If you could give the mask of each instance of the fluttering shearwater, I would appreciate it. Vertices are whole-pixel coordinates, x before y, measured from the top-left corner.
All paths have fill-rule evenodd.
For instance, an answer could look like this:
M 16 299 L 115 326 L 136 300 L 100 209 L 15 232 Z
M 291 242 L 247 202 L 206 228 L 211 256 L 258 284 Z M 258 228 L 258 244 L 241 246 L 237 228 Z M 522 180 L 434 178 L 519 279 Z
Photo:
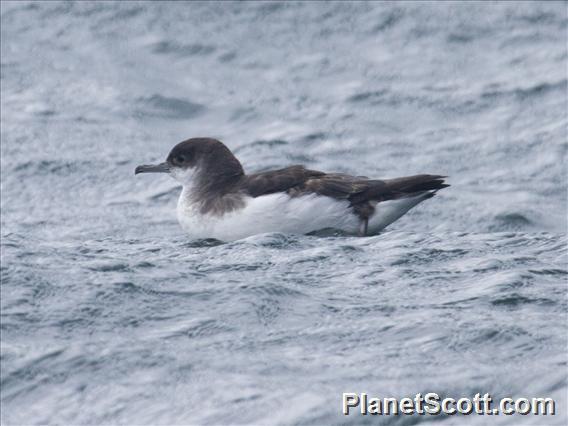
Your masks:
M 399 218 L 416 205 L 433 196 L 438 190 L 450 186 L 444 183 L 445 176 L 424 174 L 392 179 L 381 180 L 338 173 L 326 173 L 295 165 L 277 170 L 246 175 L 241 163 L 221 141 L 210 138 L 191 138 L 176 145 L 169 154 L 165 162 L 155 165 L 143 165 L 136 167 L 135 173 L 167 173 L 182 184 L 183 188 L 177 204 L 177 216 L 182 228 L 194 238 L 213 238 L 227 241 L 267 232 L 276 232 L 304 234 L 330 228 L 339 230 L 347 234 L 363 236 L 375 234 Z

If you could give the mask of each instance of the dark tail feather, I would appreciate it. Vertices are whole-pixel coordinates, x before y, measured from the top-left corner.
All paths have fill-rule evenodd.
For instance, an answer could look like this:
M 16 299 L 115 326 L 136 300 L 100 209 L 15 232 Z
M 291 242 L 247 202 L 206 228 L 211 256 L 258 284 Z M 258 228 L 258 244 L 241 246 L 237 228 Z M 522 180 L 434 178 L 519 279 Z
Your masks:
M 396 193 L 410 194 L 425 191 L 436 191 L 451 186 L 443 182 L 446 176 L 434 175 L 417 175 L 412 176 L 388 180 L 385 181 L 389 190 Z
M 431 198 L 438 190 L 451 186 L 443 182 L 446 176 L 436 175 L 427 175 L 425 174 L 386 180 L 378 180 L 368 181 L 372 184 L 364 191 L 353 194 L 349 197 L 350 201 L 355 204 L 372 200 L 379 201 L 383 201 L 423 195 L 424 199 Z

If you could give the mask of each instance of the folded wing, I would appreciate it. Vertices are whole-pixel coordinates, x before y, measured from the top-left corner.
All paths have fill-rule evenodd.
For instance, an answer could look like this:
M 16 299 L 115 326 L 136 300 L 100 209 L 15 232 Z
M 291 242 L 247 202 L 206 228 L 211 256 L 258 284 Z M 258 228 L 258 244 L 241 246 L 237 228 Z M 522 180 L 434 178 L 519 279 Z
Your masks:
M 257 197 L 278 192 L 284 192 L 293 197 L 312 194 L 330 197 L 340 200 L 347 200 L 362 220 L 367 220 L 373 213 L 377 203 L 390 200 L 416 196 L 422 193 L 429 193 L 432 197 L 437 190 L 450 186 L 444 182 L 445 176 L 424 174 L 393 179 L 381 180 L 369 179 L 362 176 L 354 176 L 337 173 L 325 173 L 307 169 L 302 166 L 292 166 L 283 169 L 246 176 L 242 184 L 242 190 L 253 197 Z

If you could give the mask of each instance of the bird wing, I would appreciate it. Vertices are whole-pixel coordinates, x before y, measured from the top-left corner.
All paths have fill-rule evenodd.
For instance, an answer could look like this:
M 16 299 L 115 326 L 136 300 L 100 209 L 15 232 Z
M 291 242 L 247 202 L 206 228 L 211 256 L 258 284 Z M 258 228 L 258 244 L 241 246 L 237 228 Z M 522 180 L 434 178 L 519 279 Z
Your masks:
M 247 174 L 241 184 L 242 190 L 253 197 L 258 197 L 264 195 L 280 192 L 286 192 L 303 184 L 310 179 L 325 175 L 325 173 L 307 169 L 303 166 L 292 166 L 281 169 L 248 175 Z
M 307 169 L 303 166 L 297 165 L 277 170 L 247 175 L 241 185 L 243 190 L 251 196 L 256 197 L 278 192 L 286 192 L 293 196 L 305 195 L 309 193 L 314 193 L 339 199 L 349 199 L 354 202 L 375 201 L 380 201 L 412 195 L 418 192 L 441 189 L 450 186 L 444 183 L 445 176 L 424 174 L 385 180 L 372 179 L 362 176 L 355 176 L 338 173 L 328 173 Z
M 370 215 L 374 209 L 372 205 L 378 202 L 414 196 L 418 193 L 429 191 L 435 191 L 450 186 L 444 183 L 445 176 L 425 174 L 386 180 L 369 179 L 363 176 L 354 176 L 338 173 L 326 173 L 307 169 L 302 166 L 293 166 L 282 169 L 249 175 L 246 176 L 242 184 L 243 191 L 254 197 L 280 192 L 284 192 L 294 197 L 303 195 L 314 194 L 331 197 L 340 200 L 348 200 L 356 212 L 363 217 Z

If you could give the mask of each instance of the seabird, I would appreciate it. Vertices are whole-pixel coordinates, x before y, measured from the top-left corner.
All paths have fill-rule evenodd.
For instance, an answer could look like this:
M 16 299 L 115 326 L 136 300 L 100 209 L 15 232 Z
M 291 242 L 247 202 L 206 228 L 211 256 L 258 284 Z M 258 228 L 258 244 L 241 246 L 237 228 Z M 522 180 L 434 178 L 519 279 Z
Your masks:
M 304 234 L 326 229 L 335 229 L 347 234 L 363 236 L 376 234 L 422 201 L 432 197 L 438 190 L 450 186 L 444 183 L 445 176 L 424 174 L 392 179 L 381 180 L 338 173 L 326 173 L 295 165 L 281 169 L 253 174 L 245 174 L 242 165 L 229 149 L 221 141 L 210 138 L 191 138 L 176 145 L 169 154 L 165 162 L 155 165 L 141 165 L 135 168 L 135 173 L 167 173 L 179 182 L 183 187 L 177 206 L 177 217 L 182 228 L 193 238 L 212 238 L 227 241 L 267 232 L 276 232 Z

